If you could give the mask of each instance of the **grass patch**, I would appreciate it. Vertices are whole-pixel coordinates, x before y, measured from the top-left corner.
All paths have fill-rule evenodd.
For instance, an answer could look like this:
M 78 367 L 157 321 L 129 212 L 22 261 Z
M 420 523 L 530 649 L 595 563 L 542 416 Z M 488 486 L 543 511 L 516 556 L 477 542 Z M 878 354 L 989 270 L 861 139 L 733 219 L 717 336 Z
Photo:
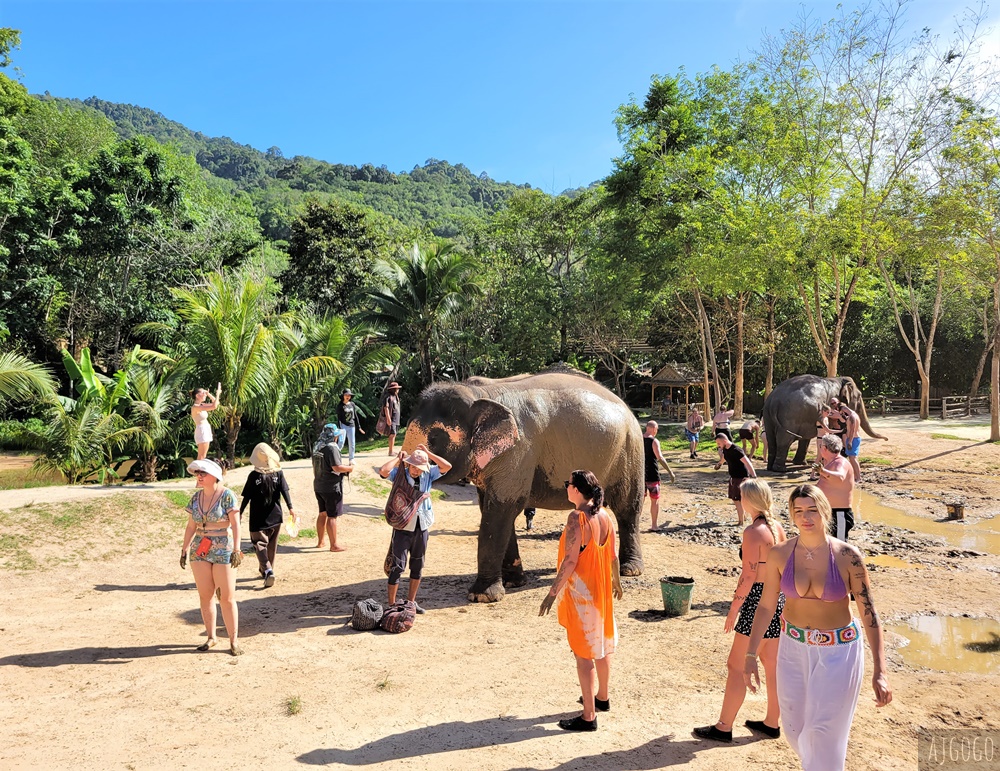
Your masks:
M 298 537 L 294 539 L 283 532 L 279 534 L 279 544 L 284 545 L 291 544 L 303 539 L 309 539 L 316 538 L 317 534 L 315 528 L 303 528 L 299 530 Z
M 182 508 L 186 507 L 189 503 L 192 497 L 190 492 L 176 491 L 171 490 L 163 493 L 167 500 L 171 503 Z
M 300 713 L 302 709 L 302 702 L 300 696 L 291 696 L 286 699 L 285 706 L 286 713 L 289 717 Z
M 949 434 L 941 433 L 932 433 L 931 436 L 932 439 L 941 439 L 963 441 L 968 441 L 964 438 L 959 436 Z
M 37 472 L 29 468 L 23 468 L 7 469 L 0 471 L 0 490 L 30 489 L 44 487 L 62 485 L 67 484 L 64 477 L 59 471 L 41 471 Z
M 893 465 L 893 461 L 885 458 L 870 456 L 863 456 L 858 458 L 859 463 L 869 465 L 884 466 L 888 467 Z
M 356 486 L 363 491 L 375 497 L 386 497 L 392 485 L 388 481 L 380 478 L 363 477 L 356 479 L 351 479 L 351 484 Z
M 363 451 L 371 450 L 375 449 L 388 448 L 388 437 L 380 436 L 376 438 L 365 439 L 362 441 L 356 441 L 356 450 Z M 395 448 L 401 448 L 405 438 L 406 428 L 401 426 L 396 436 L 395 444 Z

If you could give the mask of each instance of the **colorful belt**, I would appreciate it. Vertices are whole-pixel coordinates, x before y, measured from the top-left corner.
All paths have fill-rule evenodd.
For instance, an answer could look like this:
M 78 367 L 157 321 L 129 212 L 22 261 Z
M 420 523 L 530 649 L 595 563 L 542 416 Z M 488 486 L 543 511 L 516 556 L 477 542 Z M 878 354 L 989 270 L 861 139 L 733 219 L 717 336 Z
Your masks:
M 850 624 L 842 628 L 825 630 L 803 628 L 792 625 L 781 617 L 781 628 L 783 634 L 798 642 L 808 645 L 823 646 L 830 646 L 854 643 L 859 637 L 860 631 L 856 620 L 852 620 Z

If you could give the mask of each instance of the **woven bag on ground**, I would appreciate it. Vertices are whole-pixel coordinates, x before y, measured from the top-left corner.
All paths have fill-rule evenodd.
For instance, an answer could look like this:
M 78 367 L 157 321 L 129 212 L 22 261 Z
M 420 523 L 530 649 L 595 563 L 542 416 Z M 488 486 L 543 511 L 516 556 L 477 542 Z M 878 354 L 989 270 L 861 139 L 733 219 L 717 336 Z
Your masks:
M 416 603 L 407 600 L 397 602 L 385 609 L 384 613 L 379 623 L 380 628 L 387 632 L 394 633 L 401 633 L 409 630 L 414 624 L 416 612 Z
M 362 631 L 371 631 L 377 627 L 383 616 L 383 606 L 373 599 L 365 599 L 355 603 L 350 623 L 355 630 Z

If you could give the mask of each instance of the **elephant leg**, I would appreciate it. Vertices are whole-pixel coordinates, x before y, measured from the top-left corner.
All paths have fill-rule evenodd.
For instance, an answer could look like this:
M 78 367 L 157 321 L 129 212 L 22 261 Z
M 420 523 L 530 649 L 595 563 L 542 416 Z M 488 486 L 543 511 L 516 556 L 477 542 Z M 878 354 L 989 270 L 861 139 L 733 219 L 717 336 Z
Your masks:
M 787 458 L 791 443 L 791 439 L 786 437 L 778 437 L 774 461 L 768 468 L 776 472 L 784 472 L 786 469 Z
M 502 583 L 505 588 L 510 588 L 524 586 L 527 582 L 520 556 L 515 527 L 512 522 L 510 536 L 502 566 Z
M 793 459 L 793 463 L 796 465 L 804 465 L 811 439 L 799 439 L 796 453 Z
M 615 514 L 618 523 L 619 539 L 618 556 L 621 576 L 637 576 L 642 574 L 644 566 L 639 537 L 639 522 L 642 511 L 644 489 L 641 483 L 635 484 L 636 479 L 642 480 L 641 474 L 633 479 L 622 479 L 608 488 L 606 504 Z
M 468 599 L 473 602 L 499 602 L 505 594 L 502 578 L 504 559 L 507 554 L 516 516 L 521 510 L 522 502 L 501 502 L 487 492 L 480 496 L 481 502 L 481 520 L 478 538 L 478 567 L 477 578 L 469 590 Z

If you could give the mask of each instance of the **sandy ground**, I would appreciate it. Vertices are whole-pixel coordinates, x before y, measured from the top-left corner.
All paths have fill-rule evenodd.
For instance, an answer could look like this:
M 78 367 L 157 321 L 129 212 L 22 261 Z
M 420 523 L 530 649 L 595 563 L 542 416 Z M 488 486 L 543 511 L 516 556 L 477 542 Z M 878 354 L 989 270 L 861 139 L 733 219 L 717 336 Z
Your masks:
M 388 485 L 374 477 L 383 454 L 360 455 L 341 532 L 347 551 L 336 555 L 300 538 L 280 548 L 275 587 L 263 590 L 252 556 L 240 571 L 238 596 L 245 656 L 233 660 L 223 644 L 207 655 L 193 652 L 204 638 L 191 573 L 177 566 L 183 519 L 165 492 L 192 490 L 190 482 L 112 489 L 40 489 L 3 493 L 0 502 L 0 636 L 0 716 L 7 733 L 0 750 L 1 768 L 159 769 L 286 768 L 308 765 L 451 769 L 653 769 L 686 763 L 698 769 L 797 768 L 796 758 L 784 740 L 762 740 L 741 726 L 744 719 L 763 717 L 763 697 L 748 696 L 729 747 L 697 741 L 691 727 L 713 723 L 719 714 L 730 637 L 722 632 L 737 569 L 735 516 L 724 496 L 724 477 L 706 471 L 706 462 L 676 458 L 677 486 L 665 486 L 662 533 L 643 535 L 646 574 L 624 582 L 626 594 L 615 610 L 622 640 L 613 662 L 611 708 L 594 734 L 566 734 L 554 722 L 577 713 L 579 692 L 572 656 L 554 616 L 538 618 L 538 606 L 554 575 L 557 540 L 566 513 L 540 511 L 530 535 L 518 524 L 529 584 L 495 605 L 471 605 L 464 595 L 474 576 L 478 517 L 473 487 L 450 486 L 434 505 L 437 517 L 420 597 L 428 611 L 407 634 L 359 633 L 345 626 L 355 600 L 386 593 L 381 566 L 391 531 L 377 519 Z M 914 769 L 918 728 L 999 727 L 1000 678 L 913 668 L 903 663 L 890 636 L 892 705 L 877 711 L 866 684 L 854 723 L 847 765 L 849 769 Z M 866 464 L 866 490 L 929 519 L 940 518 L 943 500 L 962 494 L 972 520 L 996 514 L 1000 447 L 890 428 L 891 443 L 866 440 L 861 454 L 893 465 Z M 879 568 L 873 574 L 876 602 L 887 623 L 915 613 L 966 614 L 1000 619 L 1000 557 L 952 554 L 932 540 L 915 538 L 906 555 L 924 565 L 918 570 Z M 658 577 L 669 574 L 695 577 L 693 610 L 683 618 L 663 618 Z M 295 503 L 306 522 L 315 514 L 309 465 L 299 460 L 286 466 Z M 860 528 L 858 543 L 886 552 L 878 529 Z M 772 477 L 778 496 L 803 475 Z M 239 490 L 247 470 L 237 470 L 226 481 Z

